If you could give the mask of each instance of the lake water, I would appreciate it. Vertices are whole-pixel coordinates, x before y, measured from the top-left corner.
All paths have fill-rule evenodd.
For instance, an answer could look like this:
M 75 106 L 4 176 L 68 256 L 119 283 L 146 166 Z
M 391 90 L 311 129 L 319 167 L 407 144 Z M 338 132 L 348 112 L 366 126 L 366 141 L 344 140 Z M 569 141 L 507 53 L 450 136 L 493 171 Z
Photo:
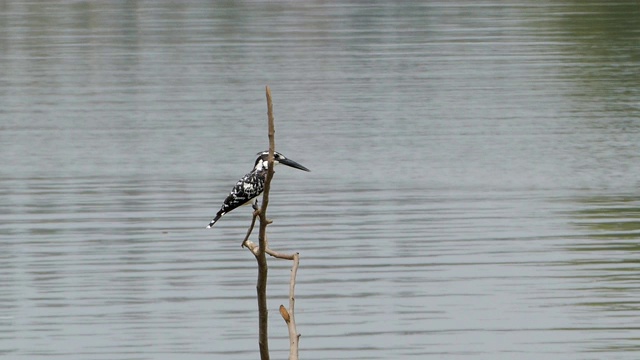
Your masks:
M 212 229 L 204 229 L 237 179 L 251 169 L 256 153 L 267 148 L 265 86 L 270 85 L 274 99 L 277 150 L 313 170 L 309 173 L 278 166 L 271 193 L 269 238 L 273 249 L 301 254 L 296 307 L 302 359 L 639 359 L 640 347 L 640 8 L 637 1 L 511 1 L 372 2 L 276 1 L 167 2 L 4 1 L 0 6 L 0 352 L 5 359 L 257 359 L 256 266 L 252 255 L 239 247 L 252 212 L 245 207 L 228 214 Z M 287 358 L 287 330 L 276 309 L 287 301 L 289 262 L 270 260 L 269 299 L 272 358 Z

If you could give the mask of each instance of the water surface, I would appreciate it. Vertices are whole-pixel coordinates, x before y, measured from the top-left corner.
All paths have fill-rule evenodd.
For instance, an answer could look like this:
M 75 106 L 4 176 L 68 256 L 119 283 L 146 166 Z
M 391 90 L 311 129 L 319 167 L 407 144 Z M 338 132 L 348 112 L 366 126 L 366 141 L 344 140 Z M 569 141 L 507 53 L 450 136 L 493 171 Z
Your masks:
M 375 3 L 275 2 L 131 2 L 124 3 L 55 1 L 46 3 L 9 1 L 0 6 L 0 288 L 0 353 L 10 359 L 245 359 L 257 356 L 255 260 L 239 246 L 250 218 L 250 209 L 237 209 L 209 230 L 204 229 L 237 179 L 250 170 L 256 153 L 267 148 L 264 85 L 270 85 L 274 96 L 277 150 L 313 170 L 309 173 L 278 167 L 269 206 L 271 246 L 279 250 L 301 252 L 297 292 L 297 318 L 303 359 L 603 359 L 636 359 L 640 350 L 640 296 L 638 256 L 640 233 L 640 113 L 638 27 L 639 9 L 635 1 L 573 2 L 484 1 Z M 273 359 L 287 357 L 286 328 L 276 312 L 287 299 L 289 263 L 272 260 L 270 275 L 271 346 Z

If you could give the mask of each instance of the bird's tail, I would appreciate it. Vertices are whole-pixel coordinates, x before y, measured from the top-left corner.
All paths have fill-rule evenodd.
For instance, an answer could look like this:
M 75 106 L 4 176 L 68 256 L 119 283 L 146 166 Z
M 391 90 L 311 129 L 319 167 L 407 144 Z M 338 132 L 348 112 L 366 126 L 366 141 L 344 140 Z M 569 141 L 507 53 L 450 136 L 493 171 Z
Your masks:
M 213 220 L 211 220 L 211 221 L 206 228 L 211 228 L 224 214 L 223 212 L 219 212 Z

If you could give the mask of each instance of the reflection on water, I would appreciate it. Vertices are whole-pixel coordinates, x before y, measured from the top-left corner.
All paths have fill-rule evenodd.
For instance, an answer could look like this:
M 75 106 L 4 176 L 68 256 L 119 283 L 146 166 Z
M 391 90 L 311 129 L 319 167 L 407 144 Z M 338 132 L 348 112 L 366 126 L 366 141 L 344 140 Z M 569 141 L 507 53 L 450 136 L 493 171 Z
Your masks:
M 241 359 L 257 356 L 254 259 L 239 247 L 251 211 L 238 209 L 210 230 L 204 228 L 235 181 L 252 167 L 255 153 L 267 147 L 264 85 L 269 83 L 274 94 L 278 149 L 311 168 L 311 174 L 278 167 L 269 211 L 275 222 L 269 231 L 272 245 L 282 251 L 300 251 L 297 317 L 304 359 L 486 358 L 637 359 L 639 311 L 638 265 L 640 149 L 637 34 L 638 7 L 631 2 L 436 2 L 366 3 L 276 2 L 171 3 L 49 2 L 45 4 L 13 1 L 0 4 L 0 155 L 0 353 L 11 359 L 63 358 L 68 359 Z M 270 275 L 270 307 L 273 316 L 287 295 L 289 264 L 273 260 Z M 287 356 L 286 328 L 275 315 L 270 323 L 272 357 Z
M 586 233 L 586 237 L 578 241 L 574 241 L 566 248 L 575 254 L 574 258 L 566 264 L 575 279 L 575 290 L 582 299 L 574 303 L 586 319 L 598 318 L 596 329 L 608 329 L 611 334 L 587 346 L 593 351 L 605 352 L 618 351 L 636 352 L 640 350 L 637 340 L 637 332 L 640 328 L 637 322 L 637 314 L 640 309 L 640 302 L 637 297 L 638 287 L 637 276 L 640 271 L 640 263 L 637 258 L 637 253 L 640 249 L 640 199 L 637 195 L 629 196 L 616 195 L 612 196 L 597 195 L 579 199 L 580 208 L 574 212 L 574 225 Z

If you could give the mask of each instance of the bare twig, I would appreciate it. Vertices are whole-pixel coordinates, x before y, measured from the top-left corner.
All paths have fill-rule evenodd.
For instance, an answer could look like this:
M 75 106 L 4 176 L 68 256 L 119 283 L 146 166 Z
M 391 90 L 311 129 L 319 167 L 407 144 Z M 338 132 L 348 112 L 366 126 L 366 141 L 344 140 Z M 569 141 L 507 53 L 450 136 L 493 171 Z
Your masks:
M 268 111 L 268 125 L 269 147 L 268 166 L 266 179 L 264 188 L 262 205 L 258 214 L 260 219 L 259 242 L 258 250 L 254 254 L 258 264 L 258 279 L 256 288 L 257 292 L 259 316 L 259 344 L 261 360 L 269 360 L 268 339 L 268 312 L 266 291 L 267 283 L 268 267 L 265 252 L 267 247 L 266 234 L 266 227 L 268 223 L 266 216 L 266 212 L 269 201 L 270 184 L 273 177 L 275 143 L 274 136 L 274 120 L 271 93 L 267 85 L 266 92 Z
M 294 255 L 292 254 L 286 254 L 275 251 L 267 247 L 266 252 L 269 255 L 275 258 L 283 259 L 288 260 L 294 260 Z
M 266 92 L 268 111 L 268 120 L 269 150 L 267 175 L 264 187 L 262 204 L 260 208 L 255 207 L 251 224 L 241 246 L 248 248 L 256 258 L 258 265 L 257 293 L 259 316 L 259 343 L 261 360 L 269 360 L 268 339 L 268 313 L 266 292 L 268 268 L 266 254 L 276 258 L 284 259 L 293 261 L 290 286 L 289 306 L 288 310 L 281 305 L 280 312 L 288 326 L 290 342 L 290 360 L 298 360 L 298 345 L 299 335 L 296 329 L 294 314 L 294 294 L 296 275 L 299 263 L 299 254 L 285 254 L 269 249 L 266 233 L 266 226 L 272 223 L 266 216 L 266 212 L 269 201 L 270 184 L 273 177 L 275 143 L 274 136 L 275 132 L 272 102 L 270 88 L 266 86 Z M 256 218 L 260 218 L 259 237 L 258 245 L 249 239 L 255 224 Z
M 297 333 L 294 311 L 295 305 L 295 291 L 296 277 L 299 264 L 299 253 L 292 254 L 293 262 L 291 271 L 291 275 L 289 293 L 289 310 L 285 309 L 283 305 L 280 306 L 280 312 L 288 328 L 290 344 L 290 351 L 289 360 L 298 360 L 298 345 L 300 334 Z
M 265 248 L 265 253 L 275 258 L 287 260 L 294 260 L 294 254 L 287 254 L 278 252 L 271 249 L 267 246 L 266 250 Z M 245 247 L 249 249 L 249 250 L 256 255 L 258 251 L 259 245 L 255 243 L 250 240 L 245 240 L 244 244 L 243 242 L 243 247 Z
M 241 245 L 241 247 L 249 246 L 246 244 L 250 243 L 249 238 L 253 230 L 256 221 L 256 217 L 257 219 L 259 215 L 259 209 L 256 208 L 253 214 L 252 221 L 245 237 Z M 253 251 L 250 246 L 249 249 Z

